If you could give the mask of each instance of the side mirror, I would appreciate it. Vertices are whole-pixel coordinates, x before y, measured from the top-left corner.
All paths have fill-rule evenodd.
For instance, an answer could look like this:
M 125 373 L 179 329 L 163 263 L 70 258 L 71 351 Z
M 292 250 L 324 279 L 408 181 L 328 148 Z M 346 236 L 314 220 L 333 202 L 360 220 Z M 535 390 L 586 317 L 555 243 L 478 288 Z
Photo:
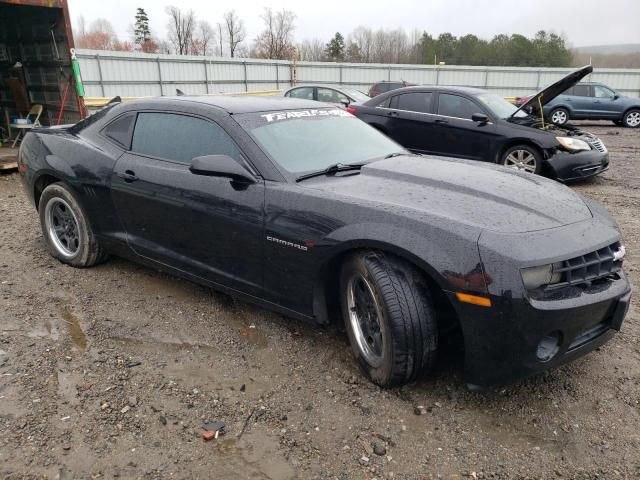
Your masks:
M 614 100 L 616 100 L 620 98 L 620 95 L 616 93 L 612 98 Z
M 349 106 L 351 102 L 350 101 L 349 99 L 345 98 L 346 99 L 341 99 L 340 102 L 341 103 L 343 104 L 345 108 Z
M 472 121 L 477 122 L 475 123 L 485 124 L 489 122 L 489 119 L 487 115 L 480 113 L 474 113 L 476 114 L 472 114 Z
M 189 169 L 193 174 L 207 176 L 225 177 L 237 182 L 248 183 L 255 183 L 256 181 L 252 174 L 237 161 L 227 155 L 208 155 L 193 158 Z

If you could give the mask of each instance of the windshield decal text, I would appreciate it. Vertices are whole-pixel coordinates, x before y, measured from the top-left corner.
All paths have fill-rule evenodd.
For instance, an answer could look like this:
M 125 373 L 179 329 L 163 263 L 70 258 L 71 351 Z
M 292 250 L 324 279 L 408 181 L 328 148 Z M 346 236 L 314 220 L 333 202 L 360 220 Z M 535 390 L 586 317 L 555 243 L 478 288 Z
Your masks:
M 308 110 L 273 112 L 261 115 L 267 122 L 270 122 L 295 118 L 329 116 L 349 117 L 353 116 L 348 112 L 341 109 L 322 110 L 314 109 L 308 109 Z

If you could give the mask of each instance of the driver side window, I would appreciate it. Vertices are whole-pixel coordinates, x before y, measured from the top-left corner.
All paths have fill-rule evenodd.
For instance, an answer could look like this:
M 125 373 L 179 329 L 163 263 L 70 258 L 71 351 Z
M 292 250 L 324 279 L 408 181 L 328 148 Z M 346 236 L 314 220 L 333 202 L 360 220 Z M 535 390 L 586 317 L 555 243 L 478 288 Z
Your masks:
M 594 88 L 594 96 L 597 98 L 613 98 L 615 94 L 614 93 L 613 91 L 605 87 L 599 85 L 595 85 Z
M 478 113 L 483 113 L 483 110 L 472 101 L 464 97 L 458 95 L 446 94 L 441 93 L 439 97 L 438 114 L 445 116 L 466 119 L 471 119 L 473 114 Z
M 237 160 L 242 160 L 240 151 L 233 140 L 221 127 L 214 123 L 200 118 L 180 114 L 151 112 L 140 112 L 137 117 L 131 147 L 132 152 L 190 165 L 192 158 L 206 155 L 225 154 Z

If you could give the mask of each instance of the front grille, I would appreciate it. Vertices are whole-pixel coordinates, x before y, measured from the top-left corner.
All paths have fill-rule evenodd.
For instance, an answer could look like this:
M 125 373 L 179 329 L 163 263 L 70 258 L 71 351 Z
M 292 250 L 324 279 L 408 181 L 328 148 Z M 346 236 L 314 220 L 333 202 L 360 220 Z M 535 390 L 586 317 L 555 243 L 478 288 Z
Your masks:
M 589 140 L 590 145 L 595 149 L 602 153 L 606 153 L 607 151 L 606 147 L 603 143 L 599 138 L 594 138 Z
M 619 241 L 610 245 L 592 252 L 560 262 L 562 266 L 559 268 L 554 268 L 554 273 L 560 273 L 561 277 L 560 282 L 548 285 L 547 290 L 555 289 L 569 286 L 588 285 L 597 280 L 610 277 L 616 276 L 622 267 L 622 259 L 616 259 L 614 253 L 620 251 L 622 247 Z

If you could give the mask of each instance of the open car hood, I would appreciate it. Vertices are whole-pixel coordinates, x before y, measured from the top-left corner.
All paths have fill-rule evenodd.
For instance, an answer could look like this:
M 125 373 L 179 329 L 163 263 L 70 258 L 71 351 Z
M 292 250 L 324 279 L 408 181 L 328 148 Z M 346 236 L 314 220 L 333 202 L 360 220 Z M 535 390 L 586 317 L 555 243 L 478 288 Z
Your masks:
M 572 72 L 563 78 L 548 86 L 529 98 L 527 102 L 523 103 L 511 116 L 512 117 L 520 110 L 532 111 L 539 115 L 541 114 L 540 109 L 540 104 L 543 106 L 551 101 L 559 95 L 576 84 L 587 75 L 593 71 L 592 65 L 588 65 Z

